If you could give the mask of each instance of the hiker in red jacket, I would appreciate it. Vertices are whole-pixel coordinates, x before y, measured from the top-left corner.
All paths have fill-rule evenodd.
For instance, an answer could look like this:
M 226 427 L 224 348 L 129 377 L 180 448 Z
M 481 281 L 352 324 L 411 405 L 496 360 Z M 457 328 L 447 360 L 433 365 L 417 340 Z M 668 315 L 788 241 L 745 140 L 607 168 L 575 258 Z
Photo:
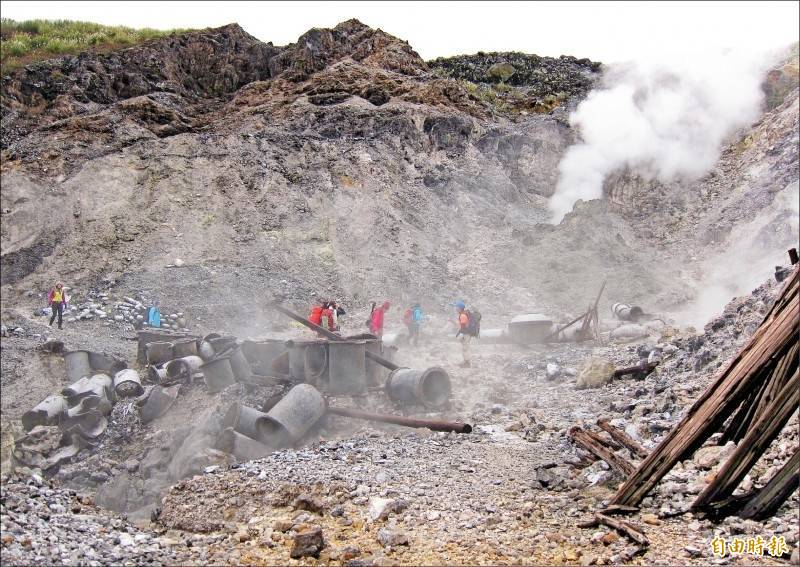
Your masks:
M 380 338 L 382 337 L 384 325 L 384 314 L 390 309 L 390 303 L 387 301 L 373 311 L 371 316 L 369 328 L 370 333 Z
M 320 326 L 330 331 L 335 331 L 335 326 L 332 303 L 327 301 L 322 304 L 321 319 Z
M 49 292 L 48 301 L 52 311 L 52 315 L 49 324 L 51 327 L 56 317 L 58 318 L 58 328 L 62 329 L 63 312 L 66 305 L 66 296 L 61 282 L 58 282 L 53 289 Z

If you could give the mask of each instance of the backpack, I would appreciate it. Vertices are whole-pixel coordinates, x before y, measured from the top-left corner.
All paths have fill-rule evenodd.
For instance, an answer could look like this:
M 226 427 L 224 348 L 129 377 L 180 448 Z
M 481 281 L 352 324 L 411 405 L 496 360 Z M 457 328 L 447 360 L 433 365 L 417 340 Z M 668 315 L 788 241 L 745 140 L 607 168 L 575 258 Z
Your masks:
M 412 317 L 412 321 L 417 324 L 421 324 L 423 319 L 423 314 L 421 308 L 417 308 L 413 310 Z
M 468 323 L 466 328 L 465 333 L 474 337 L 479 337 L 480 333 L 480 329 L 481 315 L 476 309 L 471 311 L 466 311 L 468 318 Z
M 408 308 L 404 313 L 403 317 L 403 321 L 406 326 L 410 325 L 414 319 L 413 318 L 413 314 L 412 309 Z
M 160 311 L 157 307 L 154 306 L 149 309 L 148 316 L 148 324 L 152 327 L 160 328 L 161 324 Z

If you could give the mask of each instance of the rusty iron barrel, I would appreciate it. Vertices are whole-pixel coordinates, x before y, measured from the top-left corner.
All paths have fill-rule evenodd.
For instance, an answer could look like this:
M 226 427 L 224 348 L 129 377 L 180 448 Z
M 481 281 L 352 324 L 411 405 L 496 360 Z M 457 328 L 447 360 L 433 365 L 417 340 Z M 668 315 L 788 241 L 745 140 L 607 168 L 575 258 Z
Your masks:
M 463 433 L 472 433 L 472 425 L 462 422 L 450 422 L 435 420 L 429 420 L 417 419 L 394 415 L 380 414 L 371 413 L 353 409 L 332 407 L 328 406 L 328 413 L 335 415 L 360 419 L 417 428 L 426 428 L 435 431 Z
M 312 323 L 306 319 L 287 309 L 276 302 L 272 302 L 272 306 L 278 311 L 299 323 L 300 323 L 332 341 L 342 341 L 347 339 L 339 335 Z M 397 370 L 399 366 L 367 349 L 366 357 L 383 366 L 391 370 Z

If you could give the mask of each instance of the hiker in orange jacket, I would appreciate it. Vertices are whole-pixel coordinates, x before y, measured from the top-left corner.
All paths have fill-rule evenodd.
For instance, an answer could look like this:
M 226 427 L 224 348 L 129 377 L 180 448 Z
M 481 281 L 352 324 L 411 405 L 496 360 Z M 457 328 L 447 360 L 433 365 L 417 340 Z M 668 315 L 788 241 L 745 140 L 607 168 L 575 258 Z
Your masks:
M 51 327 L 57 316 L 58 319 L 58 328 L 62 330 L 63 316 L 63 312 L 66 305 L 66 295 L 64 291 L 62 282 L 58 282 L 51 290 L 48 295 L 48 302 L 52 311 L 52 315 L 49 324 Z
M 322 323 L 322 314 L 323 308 L 318 302 L 313 305 L 308 319 L 312 323 L 321 327 Z

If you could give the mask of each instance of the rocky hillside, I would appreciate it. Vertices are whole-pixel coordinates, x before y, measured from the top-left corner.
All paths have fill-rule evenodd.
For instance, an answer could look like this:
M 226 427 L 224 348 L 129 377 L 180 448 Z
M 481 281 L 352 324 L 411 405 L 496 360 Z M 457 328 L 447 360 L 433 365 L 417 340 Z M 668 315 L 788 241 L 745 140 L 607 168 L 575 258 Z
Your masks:
M 798 179 L 790 151 L 797 127 L 796 111 L 790 102 L 765 115 L 764 122 L 783 125 L 764 134 L 764 142 L 736 140 L 721 164 L 725 178 L 710 177 L 695 187 L 670 188 L 655 222 L 637 221 L 650 204 L 639 204 L 642 184 L 619 179 L 608 189 L 612 199 L 587 204 L 557 227 L 547 224 L 546 201 L 555 188 L 558 161 L 576 136 L 565 118 L 599 77 L 599 64 L 571 57 L 553 59 L 515 54 L 481 54 L 425 63 L 406 42 L 352 20 L 330 29 L 312 29 L 289 46 L 277 47 L 249 36 L 237 25 L 174 36 L 111 53 L 69 56 L 29 65 L 2 78 L 2 262 L 3 308 L 25 303 L 25 292 L 40 292 L 56 277 L 77 285 L 153 291 L 191 314 L 263 322 L 263 297 L 280 294 L 304 304 L 314 295 L 338 296 L 360 309 L 379 296 L 405 302 L 416 298 L 443 309 L 457 295 L 500 317 L 521 310 L 575 310 L 592 300 L 602 280 L 609 279 L 602 306 L 621 300 L 670 309 L 693 295 L 692 285 L 677 268 L 690 263 L 683 240 L 713 229 L 704 221 L 673 232 L 673 219 L 696 211 L 695 198 L 685 194 L 718 195 L 708 187 L 740 186 L 747 175 L 757 178 L 752 190 L 765 193 L 758 206 L 769 206 L 777 186 Z M 752 167 L 773 162 L 774 176 L 762 177 Z

